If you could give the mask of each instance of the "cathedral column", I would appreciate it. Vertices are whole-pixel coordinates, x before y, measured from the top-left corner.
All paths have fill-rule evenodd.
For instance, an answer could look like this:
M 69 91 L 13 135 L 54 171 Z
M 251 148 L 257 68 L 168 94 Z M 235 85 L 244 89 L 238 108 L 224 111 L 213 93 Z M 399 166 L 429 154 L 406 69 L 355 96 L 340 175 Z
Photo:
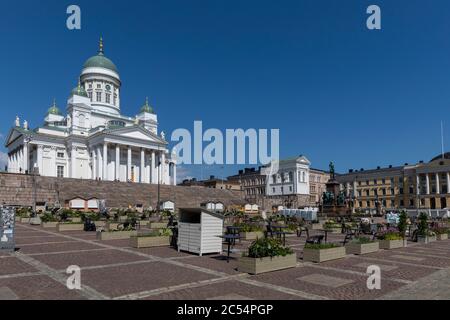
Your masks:
M 95 148 L 93 148 L 92 155 L 92 160 L 91 158 L 92 164 L 92 179 L 95 180 L 97 179 L 97 157 Z
M 120 181 L 120 147 L 117 143 L 116 147 L 116 151 L 115 168 L 115 174 L 116 180 Z
M 127 177 L 128 181 L 131 181 L 132 178 L 131 173 L 131 169 L 132 155 L 132 151 L 130 146 L 128 146 L 127 163 Z
M 166 167 L 165 160 L 165 153 L 163 150 L 161 153 L 161 165 L 160 163 L 161 169 L 161 184 L 166 184 L 166 176 L 165 165 Z
M 77 152 L 75 147 L 72 146 L 71 155 L 71 178 L 76 178 L 76 152 Z
M 108 144 L 105 142 L 104 141 L 103 148 L 103 180 L 108 180 Z
M 427 173 L 425 174 L 426 180 L 426 194 L 429 195 L 430 193 L 430 187 L 429 174 Z
M 437 173 L 435 174 L 436 190 L 436 194 L 440 194 L 440 184 L 439 173 Z
M 21 153 L 22 149 L 20 147 L 17 153 L 18 153 L 18 172 L 21 173 L 22 173 L 22 170 L 20 169 L 24 169 L 22 167 L 22 160 Z
M 155 152 L 156 151 L 152 150 L 151 155 L 151 170 L 150 168 L 151 174 L 151 183 L 156 185 L 157 181 L 155 166 L 156 159 L 154 158 L 156 157 Z
M 145 149 L 143 148 L 141 148 L 141 157 L 140 174 L 140 182 L 143 183 L 145 182 Z
M 98 145 L 96 149 L 97 157 L 97 165 L 98 169 L 97 176 L 99 179 L 103 180 L 103 162 L 101 149 Z
M 43 173 L 43 167 L 42 169 L 43 163 L 43 147 L 42 145 L 38 145 L 37 150 L 37 160 L 38 172 L 41 176 Z
M 176 187 L 177 183 L 177 174 L 176 167 L 176 163 L 173 163 L 173 185 L 175 185 Z

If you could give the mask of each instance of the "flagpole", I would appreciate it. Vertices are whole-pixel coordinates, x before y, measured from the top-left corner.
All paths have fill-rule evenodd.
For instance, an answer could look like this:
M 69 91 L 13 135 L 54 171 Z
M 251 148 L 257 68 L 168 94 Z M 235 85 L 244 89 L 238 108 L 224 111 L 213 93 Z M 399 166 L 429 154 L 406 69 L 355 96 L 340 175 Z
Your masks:
M 444 135 L 443 122 L 441 119 L 441 150 L 442 158 L 443 160 L 445 156 L 444 155 Z

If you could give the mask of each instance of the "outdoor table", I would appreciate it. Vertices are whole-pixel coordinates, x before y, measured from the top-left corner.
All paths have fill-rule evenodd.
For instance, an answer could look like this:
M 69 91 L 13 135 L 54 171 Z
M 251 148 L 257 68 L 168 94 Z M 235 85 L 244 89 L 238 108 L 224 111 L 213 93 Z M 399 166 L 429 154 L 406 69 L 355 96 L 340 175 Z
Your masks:
M 227 234 L 230 235 L 239 235 L 240 233 L 241 227 L 235 226 L 229 226 L 225 227 L 227 228 Z M 234 239 L 233 245 L 235 244 L 235 240 L 237 239 Z M 239 236 L 239 242 L 241 238 Z
M 228 234 L 221 236 L 217 236 L 224 239 L 228 245 L 227 254 L 227 263 L 229 263 L 230 251 L 232 242 L 233 243 L 235 243 L 236 239 L 240 239 L 240 235 L 238 234 Z
M 316 230 L 322 232 L 325 234 L 325 238 L 324 239 L 325 243 L 327 243 L 327 237 L 329 232 L 332 232 L 332 230 L 328 229 L 318 229 L 320 230 Z
M 286 242 L 285 237 L 288 232 L 286 232 L 283 230 L 290 228 L 287 226 L 282 225 L 278 225 L 276 226 L 272 225 L 271 228 L 275 231 L 277 235 L 279 235 L 281 241 L 281 234 L 283 237 L 283 244 L 284 246 Z M 278 228 L 278 232 L 277 230 Z

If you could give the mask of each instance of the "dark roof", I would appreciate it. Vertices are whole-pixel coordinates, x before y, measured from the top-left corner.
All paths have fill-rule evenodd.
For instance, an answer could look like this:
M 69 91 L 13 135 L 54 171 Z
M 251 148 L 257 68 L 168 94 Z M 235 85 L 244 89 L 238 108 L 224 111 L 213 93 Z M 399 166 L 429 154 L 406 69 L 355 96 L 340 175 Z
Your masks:
M 443 154 L 445 155 L 440 154 L 429 161 L 432 162 L 437 160 L 441 160 L 442 158 L 446 159 L 450 159 L 450 152 L 446 152 L 446 153 Z
M 203 208 L 179 208 L 179 212 L 181 213 L 183 212 L 200 214 L 202 213 L 206 213 L 210 215 L 214 216 L 221 219 L 224 219 L 224 215 L 221 214 L 216 212 L 213 212 Z

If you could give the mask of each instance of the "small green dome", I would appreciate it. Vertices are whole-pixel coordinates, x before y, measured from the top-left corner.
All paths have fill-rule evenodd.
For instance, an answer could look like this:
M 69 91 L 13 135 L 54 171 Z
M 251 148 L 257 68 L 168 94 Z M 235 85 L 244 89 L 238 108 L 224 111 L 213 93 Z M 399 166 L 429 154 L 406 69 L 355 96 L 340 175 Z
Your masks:
M 47 114 L 60 115 L 62 115 L 56 104 L 56 101 L 54 100 L 53 104 L 48 110 Z
M 152 113 L 153 115 L 154 111 L 153 108 L 149 105 L 148 100 L 148 98 L 146 98 L 146 102 L 145 103 L 142 107 L 141 109 L 141 113 L 145 112 L 146 113 Z
M 90 58 L 84 63 L 83 68 L 84 69 L 89 68 L 93 68 L 98 67 L 108 69 L 118 73 L 118 70 L 114 63 L 111 60 L 104 56 L 103 47 L 103 42 L 101 38 L 100 41 L 100 47 L 97 55 Z
M 71 96 L 76 95 L 84 97 L 88 97 L 88 95 L 84 88 L 85 87 L 83 87 L 79 84 L 78 86 L 71 91 Z

